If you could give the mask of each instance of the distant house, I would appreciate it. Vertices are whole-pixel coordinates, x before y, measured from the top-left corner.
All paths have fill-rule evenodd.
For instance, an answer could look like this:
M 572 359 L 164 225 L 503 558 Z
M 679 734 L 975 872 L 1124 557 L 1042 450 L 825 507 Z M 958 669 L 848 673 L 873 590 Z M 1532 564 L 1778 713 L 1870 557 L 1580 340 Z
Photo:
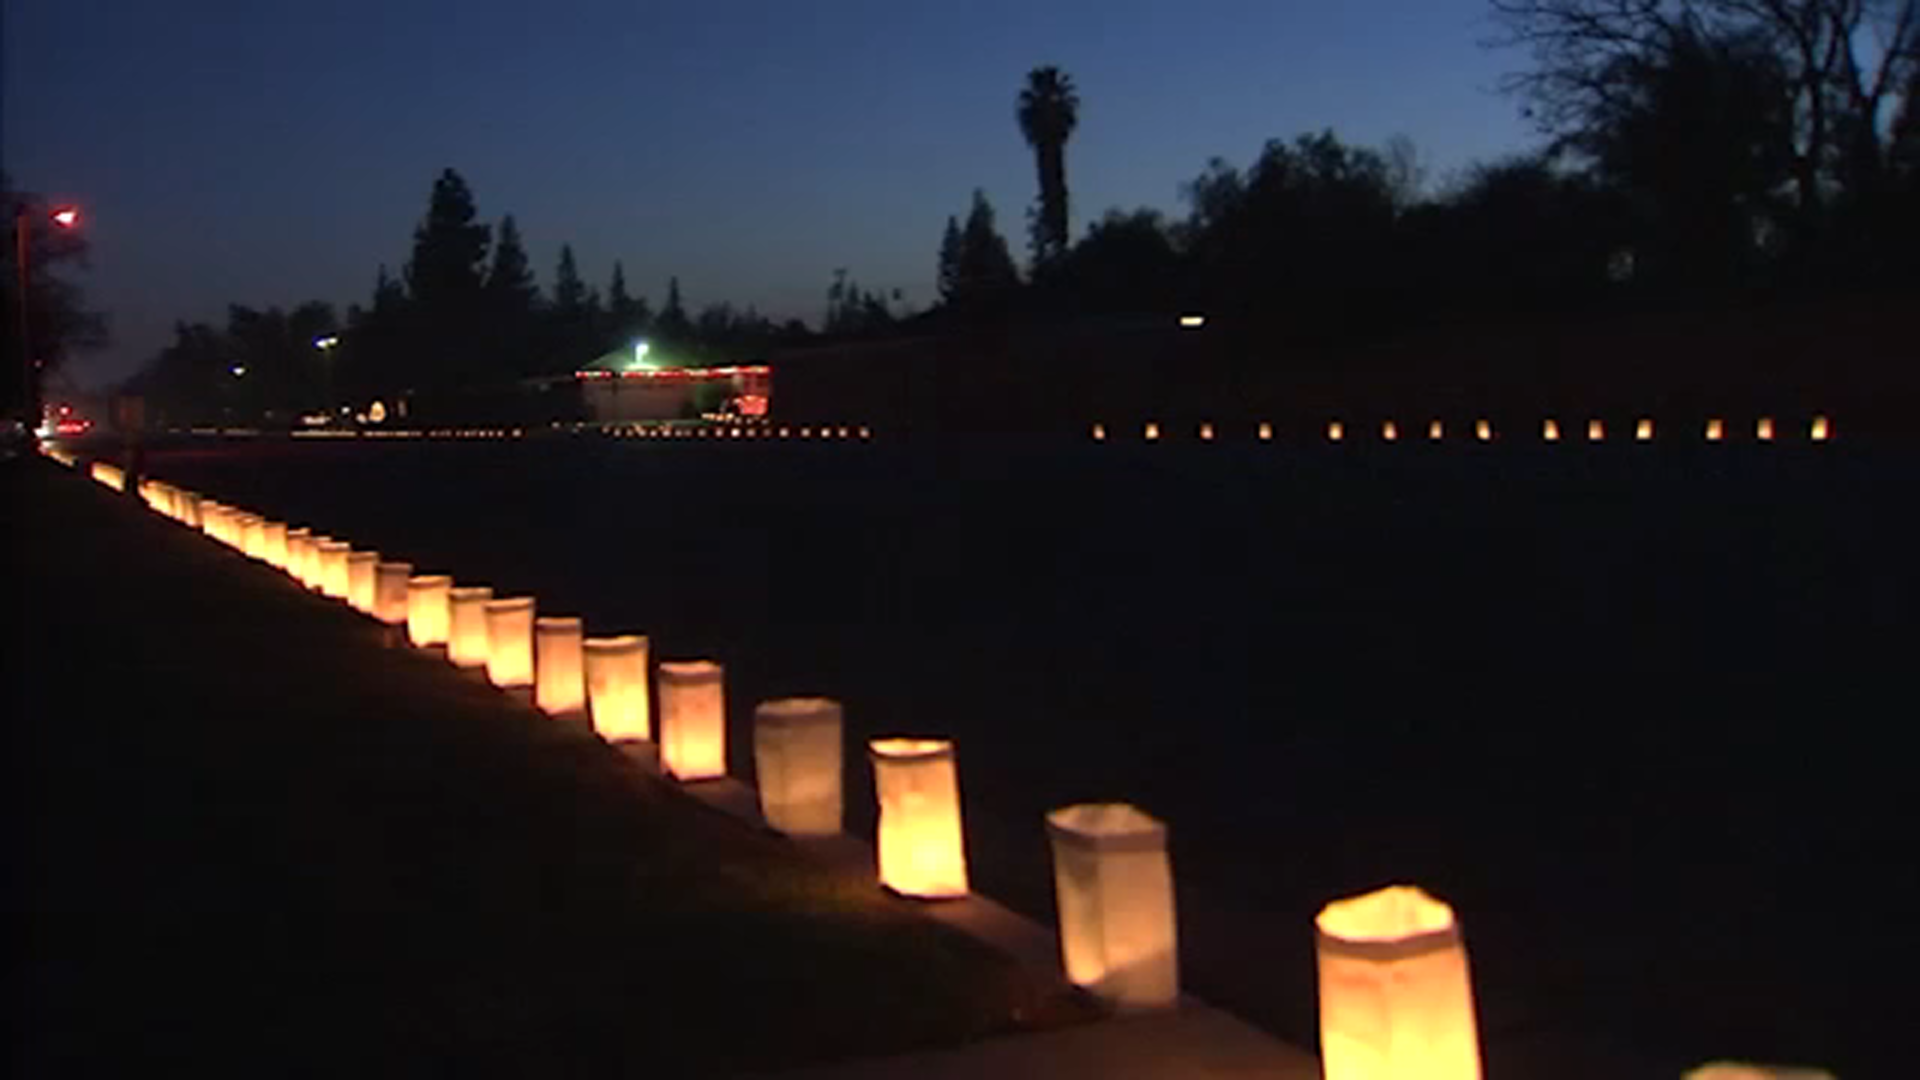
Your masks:
M 609 423 L 687 419 L 713 413 L 728 413 L 745 417 L 765 417 L 771 405 L 772 369 L 764 364 L 700 366 L 681 366 L 643 342 L 605 354 L 581 366 L 575 373 L 588 420 Z

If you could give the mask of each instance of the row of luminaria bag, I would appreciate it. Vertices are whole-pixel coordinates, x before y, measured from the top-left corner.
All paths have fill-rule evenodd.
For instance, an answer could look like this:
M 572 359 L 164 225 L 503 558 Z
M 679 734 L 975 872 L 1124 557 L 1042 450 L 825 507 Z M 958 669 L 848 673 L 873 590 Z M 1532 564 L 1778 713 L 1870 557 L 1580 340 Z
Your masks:
M 582 646 L 584 631 L 582 620 L 576 617 L 549 616 L 535 619 L 535 705 L 552 716 L 584 711 L 586 707 L 586 687 L 583 669 Z
M 448 591 L 449 625 L 448 658 L 455 666 L 463 668 L 484 668 L 488 661 L 489 647 L 486 606 L 493 598 L 493 589 L 485 586 L 455 586 Z
M 531 597 L 495 599 L 490 587 L 458 587 L 445 575 L 414 576 L 410 565 L 258 517 L 153 481 L 139 491 L 153 509 L 195 527 L 392 626 L 404 625 L 415 646 L 446 645 L 453 664 L 480 668 L 500 687 L 534 686 L 536 705 L 552 715 L 588 710 L 595 730 L 610 741 L 648 740 L 653 734 L 647 637 L 586 638 L 580 618 L 536 617 Z M 1325 1080 L 1479 1080 L 1482 1070 L 1467 953 L 1452 908 L 1416 887 L 1394 886 L 1326 905 L 1315 921 L 1322 1069 Z M 1119 1010 L 1169 1008 L 1179 997 L 1177 933 L 1166 826 L 1135 807 L 1118 803 L 1073 805 L 1048 813 L 1062 964 L 1070 981 Z M 964 896 L 969 888 L 954 748 L 947 739 L 889 738 L 869 742 L 879 808 L 876 846 L 881 884 L 901 895 L 931 899 Z M 838 703 L 822 697 L 765 701 L 754 712 L 754 758 L 762 812 L 770 828 L 795 837 L 835 836 L 842 828 L 843 715 Z M 725 699 L 722 667 L 707 660 L 660 664 L 660 752 L 665 771 L 683 781 L 726 775 Z M 1686 1080 L 1832 1080 L 1823 1071 L 1717 1063 L 1688 1072 Z M 123 479 L 113 467 L 96 462 L 93 477 L 110 486 Z
M 586 638 L 583 643 L 583 662 L 591 720 L 595 731 L 610 742 L 652 740 L 651 702 L 649 688 L 649 641 L 645 636 L 626 635 L 603 638 Z
M 409 586 L 414 567 L 409 563 L 397 561 L 382 561 L 375 564 L 374 595 L 374 616 L 381 622 L 392 627 L 404 626 L 408 620 Z
M 417 647 L 442 646 L 448 642 L 449 596 L 453 580 L 447 575 L 417 575 L 409 580 L 408 589 L 407 628 L 409 641 Z
M 317 544 L 316 579 L 319 591 L 328 598 L 346 600 L 348 593 L 348 556 L 351 550 L 350 544 L 344 541 L 328 540 Z
M 377 569 L 380 563 L 380 556 L 378 552 L 360 550 L 350 552 L 347 558 L 347 602 L 357 611 L 370 616 L 376 614 Z
M 535 618 L 535 601 L 531 596 L 488 600 L 484 605 L 488 639 L 487 675 L 495 686 L 505 689 L 531 687 L 534 683 L 533 637 Z
M 707 661 L 663 662 L 659 667 L 659 695 L 661 716 L 659 749 L 662 766 L 670 776 L 683 780 L 703 780 L 726 776 L 726 743 L 724 694 L 721 665 Z

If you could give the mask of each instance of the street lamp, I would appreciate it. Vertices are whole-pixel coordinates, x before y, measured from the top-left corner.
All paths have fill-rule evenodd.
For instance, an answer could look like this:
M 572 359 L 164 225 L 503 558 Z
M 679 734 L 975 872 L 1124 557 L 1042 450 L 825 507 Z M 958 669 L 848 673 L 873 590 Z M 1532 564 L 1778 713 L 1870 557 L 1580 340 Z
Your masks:
M 316 338 L 313 343 L 315 348 L 319 350 L 322 358 L 323 394 L 322 411 L 326 413 L 331 421 L 334 415 L 332 403 L 333 385 L 333 363 L 334 351 L 340 344 L 340 337 L 331 333 Z M 351 411 L 342 407 L 341 412 Z
M 23 409 L 29 422 L 39 423 L 37 363 L 33 358 L 29 312 L 30 280 L 29 259 L 30 251 L 29 236 L 32 213 L 24 200 L 16 206 L 14 225 L 16 244 L 17 296 L 22 369 Z M 48 219 L 61 229 L 73 229 L 79 224 L 79 212 L 74 206 L 60 206 L 48 213 Z

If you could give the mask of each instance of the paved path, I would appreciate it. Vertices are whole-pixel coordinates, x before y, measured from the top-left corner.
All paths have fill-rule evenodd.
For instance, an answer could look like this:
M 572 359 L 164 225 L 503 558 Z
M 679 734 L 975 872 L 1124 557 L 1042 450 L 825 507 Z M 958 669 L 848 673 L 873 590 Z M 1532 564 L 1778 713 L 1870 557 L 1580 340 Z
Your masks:
M 783 1074 L 795 1080 L 1093 1080 L 1253 1080 L 1319 1080 L 1318 1060 L 1214 1008 L 1191 1001 L 1176 1011 L 1119 1018 L 1050 1033 L 985 1041 L 954 1050 L 870 1061 Z
M 1318 1080 L 1318 1059 L 1190 996 L 1177 1010 L 1108 1019 L 1057 1031 L 988 1040 L 950 1050 L 857 1062 L 793 1074 L 818 1080 L 865 1080 L 992 1077 L 996 1080 L 1059 1078 L 1066 1080 L 1142 1080 L 1258 1077 L 1267 1080 Z M 925 905 L 927 916 L 979 939 L 1020 962 L 1034 979 L 1063 981 L 1056 933 L 982 895 Z M 844 836 L 801 842 L 801 850 L 851 880 L 872 881 L 875 862 L 873 847 L 861 839 Z M 691 785 L 687 789 L 703 803 L 752 827 L 764 827 L 753 789 L 730 778 Z

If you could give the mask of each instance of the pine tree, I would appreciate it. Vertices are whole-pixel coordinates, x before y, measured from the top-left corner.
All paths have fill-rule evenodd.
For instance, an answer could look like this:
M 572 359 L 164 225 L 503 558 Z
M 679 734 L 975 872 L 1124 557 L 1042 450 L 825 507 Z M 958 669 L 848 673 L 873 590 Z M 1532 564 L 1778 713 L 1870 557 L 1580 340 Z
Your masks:
M 536 313 L 539 303 L 539 293 L 515 219 L 508 214 L 502 219 L 485 288 L 486 308 L 484 322 L 491 330 L 490 337 L 479 344 L 480 354 L 493 374 L 499 377 L 514 377 L 530 373 L 539 335 Z
M 628 316 L 631 304 L 628 294 L 622 262 L 616 259 L 608 289 L 608 312 L 617 320 Z
M 570 244 L 563 244 L 557 265 L 553 295 L 554 313 L 563 322 L 571 322 L 579 318 L 586 310 L 587 290 L 579 275 L 575 258 Z
M 407 304 L 407 296 L 401 284 L 390 276 L 386 264 L 382 263 L 378 268 L 372 303 L 371 313 L 376 315 L 397 313 Z
M 583 282 L 570 244 L 563 244 L 557 263 L 554 281 L 552 303 L 545 319 L 548 328 L 546 355 L 540 366 L 551 371 L 572 370 L 601 351 L 596 325 L 598 298 Z
M 384 395 L 399 387 L 408 375 L 405 342 L 409 317 L 409 300 L 403 287 L 389 272 L 384 263 L 378 269 L 370 306 L 348 322 L 353 331 L 341 361 L 339 389 L 350 394 Z
M 478 222 L 472 192 L 457 172 L 446 168 L 434 184 L 426 217 L 415 230 L 412 256 L 405 270 L 410 304 L 387 369 L 408 386 L 432 390 L 443 390 L 483 380 L 489 373 L 484 345 L 491 333 L 484 320 L 484 276 L 490 240 L 490 228 Z
M 976 310 L 1001 303 L 1019 284 L 1019 276 L 1005 238 L 997 231 L 994 212 L 983 191 L 976 189 L 966 222 L 961 231 L 957 256 L 954 260 L 953 291 L 949 301 Z
M 490 238 L 487 226 L 475 223 L 476 211 L 470 188 L 457 172 L 448 168 L 434 183 L 426 218 L 415 230 L 412 257 L 406 270 L 410 297 L 422 310 L 437 318 L 461 318 L 469 314 L 481 291 Z
M 596 338 L 605 330 L 607 323 L 607 314 L 598 287 L 588 286 L 582 316 L 580 321 L 584 331 L 589 338 Z
M 690 343 L 693 328 L 684 306 L 677 276 L 671 278 L 666 301 L 654 323 L 654 332 L 666 342 L 684 346 Z
M 950 215 L 947 220 L 939 252 L 937 285 L 943 300 L 953 301 L 960 291 L 960 267 L 962 248 L 962 235 L 956 218 Z
M 616 260 L 608 289 L 607 310 L 608 331 L 605 338 L 609 349 L 631 344 L 631 340 L 646 333 L 651 321 L 651 315 L 646 299 L 631 297 L 628 292 L 622 261 Z
M 501 222 L 490 268 L 485 283 L 489 304 L 497 310 L 503 306 L 514 312 L 531 311 L 538 292 L 515 219 L 512 215 L 506 215 Z

